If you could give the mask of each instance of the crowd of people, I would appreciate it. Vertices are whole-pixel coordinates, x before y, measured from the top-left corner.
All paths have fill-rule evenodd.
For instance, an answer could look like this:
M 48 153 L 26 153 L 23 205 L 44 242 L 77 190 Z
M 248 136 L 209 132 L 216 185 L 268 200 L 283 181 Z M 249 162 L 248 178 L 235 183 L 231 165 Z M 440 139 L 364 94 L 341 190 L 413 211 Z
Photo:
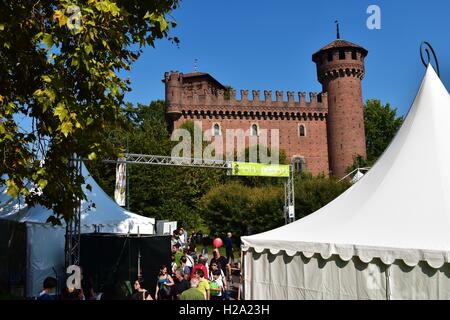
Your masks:
M 232 235 L 230 231 L 223 239 L 226 255 L 222 256 L 218 248 L 213 248 L 211 258 L 209 258 L 209 248 L 218 236 L 216 235 L 212 238 L 203 235 L 201 231 L 193 232 L 189 235 L 182 227 L 174 232 L 171 240 L 172 254 L 171 266 L 161 265 L 157 279 L 144 283 L 144 279 L 136 279 L 133 283 L 134 292 L 128 297 L 133 300 L 228 300 L 230 296 L 231 275 L 234 264 L 233 246 Z M 57 280 L 51 276 L 44 280 L 43 289 L 37 300 L 103 300 L 114 299 L 112 288 L 105 287 L 102 293 L 95 293 L 93 289 L 93 282 L 91 277 L 82 277 L 80 289 L 65 289 L 61 295 L 56 295 Z M 153 295 L 149 292 L 150 288 L 155 290 Z

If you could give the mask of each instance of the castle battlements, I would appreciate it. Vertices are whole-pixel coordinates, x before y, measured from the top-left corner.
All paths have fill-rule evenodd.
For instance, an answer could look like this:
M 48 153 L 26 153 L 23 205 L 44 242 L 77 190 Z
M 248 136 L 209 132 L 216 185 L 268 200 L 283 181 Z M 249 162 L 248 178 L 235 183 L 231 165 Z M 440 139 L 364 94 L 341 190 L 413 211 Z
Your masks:
M 185 74 L 175 71 L 170 72 L 166 72 L 164 81 L 167 85 L 166 99 L 167 109 L 168 113 L 180 113 L 192 111 L 245 111 L 278 112 L 284 111 L 289 112 L 309 112 L 313 111 L 325 114 L 328 109 L 328 93 L 323 93 L 312 92 L 310 93 L 289 91 L 285 93 L 279 90 L 274 91 L 270 90 L 249 90 L 245 89 L 239 90 L 240 96 L 238 99 L 236 90 L 226 88 L 208 74 L 204 73 Z

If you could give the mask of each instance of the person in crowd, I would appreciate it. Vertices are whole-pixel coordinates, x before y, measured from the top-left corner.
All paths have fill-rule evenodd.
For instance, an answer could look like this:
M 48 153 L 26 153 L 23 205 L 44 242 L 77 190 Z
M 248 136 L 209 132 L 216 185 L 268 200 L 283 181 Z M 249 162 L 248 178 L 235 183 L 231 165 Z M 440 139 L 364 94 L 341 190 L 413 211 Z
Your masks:
M 209 282 L 206 278 L 205 280 L 205 274 L 204 274 L 202 269 L 197 269 L 194 275 L 199 281 L 198 289 L 201 291 L 205 298 L 205 300 L 210 300 L 210 289 Z
M 186 256 L 182 256 L 184 257 L 181 257 L 181 267 L 179 269 L 185 274 L 191 274 L 192 268 L 188 266 L 187 265 L 187 260 Z
M 183 242 L 183 246 L 181 247 L 186 248 L 187 248 L 188 242 L 188 234 L 186 230 L 185 230 L 183 226 L 181 226 L 180 229 L 180 237 L 182 238 Z
M 198 262 L 193 268 L 191 274 L 191 278 L 193 278 L 195 273 L 198 269 L 201 269 L 203 272 L 207 280 L 208 278 L 208 270 L 206 266 L 206 259 L 201 255 L 200 254 L 198 261 Z
M 211 300 L 223 300 L 224 293 L 225 289 L 224 288 L 224 284 L 222 280 L 223 278 L 221 274 L 221 269 L 217 269 L 212 272 L 212 280 L 210 283 L 210 290 Z
M 207 258 L 208 252 L 208 247 L 211 241 L 210 241 L 211 239 L 206 235 L 202 237 L 202 242 L 203 248 L 201 254 Z
M 178 268 L 179 267 L 175 261 L 175 257 L 173 254 L 171 257 L 171 273 L 172 277 L 175 273 L 175 272 Z
M 66 288 L 62 294 L 61 296 L 61 300 L 85 300 L 83 290 L 81 289 Z
M 180 299 L 181 300 L 205 300 L 205 296 L 203 294 L 198 288 L 199 284 L 199 280 L 196 278 L 192 278 L 190 282 L 191 286 L 191 288 L 186 290 L 181 294 Z
M 191 254 L 196 252 L 196 241 L 194 237 L 195 236 L 190 236 L 188 239 L 188 250 L 190 254 L 191 252 Z
M 150 294 L 143 286 L 143 280 L 141 279 L 137 279 L 134 283 L 134 288 L 135 292 L 134 293 L 131 297 L 132 300 L 153 300 L 153 299 Z
M 172 234 L 171 239 L 171 246 L 173 247 L 177 242 L 177 240 L 175 234 Z
M 212 262 L 214 263 L 211 263 L 209 271 L 209 279 L 213 279 L 213 272 L 217 270 L 220 272 L 219 280 L 223 283 L 223 298 L 224 296 L 225 300 L 229 300 L 229 287 L 230 285 L 223 271 L 220 267 L 217 262 Z
M 213 272 L 217 270 L 220 272 L 220 279 L 224 284 L 225 289 L 227 286 L 226 277 L 223 271 L 220 267 L 220 265 L 216 262 L 212 262 L 214 263 L 211 263 L 209 271 L 209 279 L 212 280 L 213 278 Z
M 217 263 L 217 264 L 222 270 L 224 275 L 231 275 L 231 269 L 230 265 L 225 257 L 221 256 L 220 253 L 219 248 L 218 250 L 217 248 L 213 250 L 213 257 L 211 260 L 211 264 L 213 263 Z
M 57 300 L 56 291 L 57 284 L 57 280 L 53 277 L 48 277 L 44 279 L 43 284 L 43 290 L 39 295 L 36 300 Z
M 224 240 L 224 244 L 226 251 L 226 257 L 228 261 L 229 264 L 232 265 L 234 261 L 233 246 L 232 237 L 232 233 L 228 231 L 227 235 Z
M 201 230 L 200 230 L 196 232 L 196 244 L 202 244 L 203 234 Z
M 83 290 L 84 296 L 86 300 L 95 300 L 97 295 L 94 291 L 94 283 L 92 275 L 84 269 L 80 267 L 81 271 L 81 285 Z
M 190 253 L 189 249 L 185 249 L 184 248 L 183 253 L 186 258 L 186 266 L 187 266 L 192 269 L 194 265 L 194 261 L 193 257 L 188 253 Z
M 175 274 L 174 298 L 177 300 L 180 300 L 180 297 L 182 293 L 190 288 L 190 282 L 185 279 L 184 274 L 181 270 L 177 270 Z
M 157 283 L 156 287 L 155 298 L 157 300 L 170 300 L 172 297 L 171 292 L 171 288 L 174 284 L 172 277 L 168 274 L 166 265 L 161 265 Z

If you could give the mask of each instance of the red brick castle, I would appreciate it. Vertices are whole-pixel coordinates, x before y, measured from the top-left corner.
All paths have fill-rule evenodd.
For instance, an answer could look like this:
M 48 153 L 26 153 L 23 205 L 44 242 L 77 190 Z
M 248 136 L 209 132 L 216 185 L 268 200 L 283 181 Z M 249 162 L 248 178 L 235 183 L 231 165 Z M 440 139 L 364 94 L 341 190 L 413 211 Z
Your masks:
M 322 85 L 322 93 L 309 93 L 309 99 L 306 99 L 306 93 L 299 91 L 297 100 L 293 92 L 287 92 L 287 100 L 283 100 L 283 91 L 276 91 L 274 100 L 270 90 L 264 90 L 264 99 L 260 100 L 260 90 L 252 90 L 252 99 L 249 99 L 248 90 L 241 90 L 241 99 L 237 101 L 235 90 L 229 90 L 229 97 L 225 94 L 226 88 L 208 73 L 197 72 L 186 74 L 175 72 L 166 72 L 164 77 L 166 105 L 166 115 L 170 130 L 176 129 L 186 120 L 201 121 L 203 130 L 212 129 L 215 135 L 220 135 L 228 129 L 237 129 L 250 130 L 251 134 L 257 135 L 260 129 L 279 129 L 279 147 L 284 150 L 298 170 L 306 170 L 314 174 L 324 173 L 342 177 L 346 175 L 346 170 L 353 162 L 355 155 L 366 156 L 366 144 L 365 140 L 361 83 L 365 73 L 364 60 L 368 53 L 366 49 L 347 41 L 342 40 L 338 38 L 312 55 L 312 60 L 316 64 L 318 80 Z

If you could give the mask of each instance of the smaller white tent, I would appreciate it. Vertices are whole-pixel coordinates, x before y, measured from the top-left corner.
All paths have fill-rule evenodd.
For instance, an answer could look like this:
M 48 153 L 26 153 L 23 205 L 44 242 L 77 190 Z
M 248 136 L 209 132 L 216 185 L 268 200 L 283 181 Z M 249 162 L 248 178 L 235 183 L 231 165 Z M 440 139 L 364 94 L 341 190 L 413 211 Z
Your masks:
M 26 296 L 36 296 L 42 288 L 42 283 L 46 276 L 55 276 L 55 271 L 61 279 L 64 275 L 64 269 L 65 226 L 56 226 L 46 223 L 48 217 L 52 215 L 52 211 L 39 205 L 32 207 L 27 207 L 22 198 L 13 199 L 3 190 L 0 195 L 0 218 L 25 224 L 27 244 L 26 249 L 26 261 L 27 265 L 26 278 Z M 91 176 L 83 163 L 82 172 L 87 184 L 92 187 L 92 191 L 83 189 L 88 199 L 81 204 L 81 233 L 87 233 L 99 232 L 103 233 L 134 234 L 151 235 L 155 233 L 155 219 L 141 216 L 125 210 L 106 194 Z
M 244 262 L 246 299 L 450 299 L 450 124 L 450 96 L 434 70 L 429 66 L 415 100 L 401 128 L 391 144 L 373 168 L 357 183 L 331 203 L 314 213 L 294 223 L 264 233 L 241 238 L 246 252 Z

